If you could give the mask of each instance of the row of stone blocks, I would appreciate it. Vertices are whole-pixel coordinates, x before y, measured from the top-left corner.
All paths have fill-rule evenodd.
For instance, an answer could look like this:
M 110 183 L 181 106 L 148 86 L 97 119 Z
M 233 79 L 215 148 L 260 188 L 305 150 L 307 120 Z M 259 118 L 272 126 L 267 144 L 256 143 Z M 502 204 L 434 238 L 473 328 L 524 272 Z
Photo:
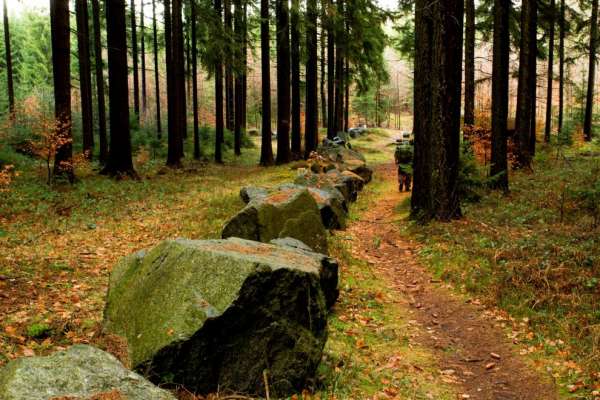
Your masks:
M 272 398 L 280 398 L 312 385 L 327 337 L 327 313 L 338 297 L 338 263 L 327 255 L 327 229 L 344 229 L 348 205 L 371 178 L 371 173 L 361 155 L 345 148 L 332 147 L 323 149 L 310 168 L 300 171 L 295 183 L 269 188 L 245 187 L 240 194 L 247 205 L 226 224 L 221 240 L 168 240 L 149 250 L 142 250 L 119 261 L 111 273 L 104 318 L 104 330 L 125 339 L 130 365 L 138 374 L 125 368 L 111 355 L 91 346 L 79 345 L 47 357 L 23 358 L 9 363 L 0 373 L 0 398 L 4 400 L 47 400 L 62 396 L 85 399 L 103 393 L 118 393 L 127 399 L 174 399 L 173 395 L 146 380 L 165 387 L 181 385 L 192 392 L 201 394 L 229 391 L 263 397 L 268 386 Z

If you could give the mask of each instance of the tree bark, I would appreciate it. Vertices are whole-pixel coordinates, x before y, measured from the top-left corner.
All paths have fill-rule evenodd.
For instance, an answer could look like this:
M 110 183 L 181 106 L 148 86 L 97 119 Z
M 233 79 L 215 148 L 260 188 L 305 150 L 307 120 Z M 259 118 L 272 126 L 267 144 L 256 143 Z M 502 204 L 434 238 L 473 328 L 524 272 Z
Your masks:
M 555 0 L 550 0 L 550 18 L 549 25 L 550 23 L 548 53 L 548 71 L 546 103 L 546 111 L 545 124 L 544 139 L 545 143 L 550 143 L 551 132 L 552 128 L 552 111 L 553 89 L 553 80 L 554 76 L 553 72 L 554 54 L 555 19 Z
M 349 125 L 350 103 L 350 70 L 349 61 L 347 57 L 345 60 L 345 67 L 344 69 L 345 73 L 344 77 L 345 81 L 344 87 L 345 89 L 344 112 L 344 131 L 348 133 Z
M 327 106 L 325 87 L 325 78 L 326 74 L 325 63 L 326 37 L 326 30 L 324 29 L 324 25 L 326 20 L 325 11 L 323 10 L 321 14 L 321 27 L 320 34 L 321 32 L 320 43 L 320 86 L 321 108 L 321 127 L 326 128 L 328 127 Z M 323 5 L 326 3 L 322 0 L 321 4 Z M 318 133 L 317 135 L 317 144 L 318 142 Z
M 6 63 L 7 85 L 7 92 L 9 108 L 10 119 L 14 122 L 15 104 L 14 88 L 13 71 L 12 63 L 11 44 L 10 37 L 9 22 L 7 8 L 7 0 L 4 0 L 3 7 L 3 17 L 4 31 L 5 49 Z
M 449 0 L 442 2 L 431 0 L 417 0 L 415 10 L 415 72 L 414 97 L 415 101 L 414 120 L 415 146 L 414 151 L 414 183 L 411 205 L 413 217 L 426 220 L 432 218 L 448 220 L 460 217 L 461 213 L 457 184 L 459 159 L 463 22 L 463 0 Z
M 598 0 L 592 0 L 592 10 L 590 22 L 589 63 L 586 101 L 583 131 L 585 141 L 592 141 L 592 129 L 593 103 L 595 80 L 596 58 L 596 52 L 598 24 Z
M 157 28 L 156 11 L 156 7 L 155 0 L 152 0 L 153 22 L 153 38 L 154 72 L 155 91 L 156 111 L 156 122 L 157 138 L 160 140 L 162 137 L 161 106 L 160 97 L 160 83 L 159 76 L 158 53 L 158 41 Z
M 215 131 L 215 153 L 214 151 L 215 162 L 219 163 L 223 163 L 222 154 L 222 146 L 224 135 L 223 106 L 223 71 L 220 57 L 217 57 L 215 63 L 214 70 L 215 84 L 215 114 L 216 118 Z M 222 26 L 222 5 L 221 0 L 214 0 L 214 6 L 217 17 L 218 24 Z
M 92 89 L 89 41 L 89 20 L 87 0 L 76 0 L 75 4 L 76 10 L 77 40 L 78 49 L 79 67 L 80 88 L 82 123 L 83 149 L 83 154 L 86 159 L 91 160 L 93 155 L 94 142 L 93 129 Z
M 191 39 L 192 47 L 191 51 L 192 63 L 192 97 L 193 119 L 194 141 L 194 159 L 199 160 L 201 156 L 200 151 L 199 118 L 198 107 L 198 77 L 197 60 L 198 56 L 197 47 L 197 13 L 196 9 L 197 5 L 195 0 L 191 0 Z
M 289 9 L 287 0 L 276 0 L 276 17 L 277 33 L 276 37 L 277 53 L 277 148 L 276 164 L 282 164 L 287 163 L 291 160 L 290 145 L 290 44 Z
M 172 58 L 174 71 L 172 78 L 172 82 L 174 87 L 173 96 L 174 105 L 173 109 L 174 115 L 174 153 L 173 163 L 168 163 L 168 165 L 176 167 L 180 166 L 183 155 L 183 139 L 187 130 L 186 121 L 186 113 L 185 74 L 184 43 L 182 17 L 182 0 L 172 0 L 171 25 L 172 32 L 171 39 Z
M 529 80 L 531 95 L 530 94 L 531 102 L 531 117 L 529 141 L 529 152 L 532 158 L 535 157 L 537 137 L 537 49 L 537 1 L 539 0 L 535 0 L 531 2 L 532 11 L 530 28 L 529 32 L 530 38 L 530 50 L 529 54 L 530 58 L 530 73 L 531 79 Z
M 292 0 L 291 17 L 291 107 L 291 148 L 292 158 L 296 160 L 302 158 L 301 149 L 301 103 L 300 80 L 300 4 L 299 0 Z
M 110 145 L 108 159 L 102 173 L 119 177 L 125 175 L 136 176 L 133 166 L 129 121 L 129 100 L 127 56 L 128 54 L 126 34 L 126 21 L 125 2 L 121 0 L 107 0 L 105 4 L 106 10 L 107 32 L 109 89 Z
M 565 56 L 564 51 L 565 29 L 565 0 L 560 0 L 559 32 L 559 105 L 557 127 L 558 134 L 562 133 L 563 120 L 564 100 L 564 70 Z
M 335 109 L 334 126 L 334 136 L 343 130 L 343 121 L 344 75 L 344 58 L 345 38 L 342 21 L 335 26 L 336 47 L 335 62 L 335 88 L 334 92 L 335 98 L 334 111 Z M 337 0 L 337 12 L 338 16 L 344 16 L 344 5 L 343 0 Z
M 317 149 L 318 125 L 318 112 L 317 77 L 318 72 L 317 47 L 317 20 L 318 16 L 317 5 L 317 0 L 307 0 L 306 23 L 306 49 L 307 53 L 306 72 L 306 95 L 305 118 L 305 150 L 304 157 L 308 158 L 311 152 Z
M 248 37 L 247 14 L 247 1 L 243 1 L 243 25 L 242 30 L 243 40 L 242 56 L 243 60 L 242 83 L 242 114 L 241 118 L 242 124 L 242 131 L 245 135 L 247 127 L 247 78 L 248 64 L 247 59 Z
M 533 103 L 531 85 L 531 81 L 535 79 L 535 69 L 531 64 L 532 59 L 531 54 L 531 28 L 534 21 L 533 15 L 534 11 L 533 2 L 536 0 L 523 0 L 522 4 L 521 21 L 521 35 L 519 61 L 519 72 L 517 102 L 517 113 L 515 131 L 515 138 L 517 142 L 517 148 L 516 161 L 518 167 L 526 168 L 530 168 L 531 164 L 532 156 L 530 149 L 532 121 Z
M 146 73 L 146 62 L 145 39 L 145 29 L 144 0 L 142 0 L 140 7 L 140 19 L 141 49 L 141 90 L 142 110 L 145 112 L 147 108 Z
M 232 43 L 233 30 L 232 25 L 231 0 L 224 0 L 224 20 L 226 36 L 227 37 L 226 56 L 227 62 L 225 66 L 225 92 L 226 124 L 226 128 L 231 131 L 234 131 L 235 120 L 234 109 L 235 105 L 234 96 L 234 84 L 232 64 L 234 62 L 232 52 L 233 47 L 239 43 Z
M 495 0 L 494 4 L 493 57 L 492 88 L 492 134 L 490 176 L 494 177 L 493 187 L 508 191 L 509 186 L 508 179 L 507 148 L 507 132 L 509 76 L 510 37 L 509 20 L 511 0 Z
M 241 58 L 243 53 L 243 14 L 242 0 L 234 0 L 234 31 L 236 46 L 242 46 L 236 52 L 235 62 L 238 64 L 235 72 L 234 87 L 234 154 L 237 156 L 241 155 L 242 123 L 243 103 L 243 81 L 242 70 L 245 66 Z
M 105 85 L 104 81 L 102 51 L 100 13 L 100 9 L 98 0 L 92 0 L 92 5 L 94 32 L 95 73 L 98 109 L 99 145 L 99 159 L 102 164 L 106 163 L 108 156 L 108 148 L 106 122 Z
M 260 165 L 265 166 L 269 166 L 273 164 L 273 155 L 271 135 L 271 104 L 270 81 L 270 55 L 269 4 L 269 0 L 261 0 L 260 7 L 260 11 L 261 21 L 260 25 L 261 35 L 261 71 L 262 77 L 261 81 L 262 107 L 261 146 Z
M 334 90 L 335 86 L 335 40 L 333 14 L 333 4 L 332 0 L 327 0 L 327 19 L 326 23 L 327 27 L 327 102 L 327 138 L 332 139 L 336 136 L 335 123 L 335 94 Z
M 74 173 L 72 160 L 71 103 L 70 62 L 70 37 L 69 4 L 68 0 L 51 0 L 50 6 L 52 51 L 55 113 L 57 139 L 58 140 L 53 169 L 54 177 L 60 176 L 65 177 L 72 183 L 74 179 Z
M 133 65 L 133 72 L 134 106 L 134 111 L 137 121 L 139 122 L 140 109 L 139 90 L 138 60 L 138 51 L 137 34 L 136 21 L 135 0 L 130 0 L 131 42 Z
M 465 3 L 465 80 L 464 107 L 464 125 L 473 125 L 475 122 L 474 110 L 475 110 L 475 28 L 475 7 L 474 0 L 466 0 Z

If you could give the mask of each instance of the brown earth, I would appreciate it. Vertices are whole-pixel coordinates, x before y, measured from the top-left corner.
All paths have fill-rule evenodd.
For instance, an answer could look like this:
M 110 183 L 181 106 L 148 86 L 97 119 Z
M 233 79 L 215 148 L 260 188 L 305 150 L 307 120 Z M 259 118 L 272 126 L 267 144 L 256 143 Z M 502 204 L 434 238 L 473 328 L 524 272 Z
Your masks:
M 408 317 L 410 326 L 415 328 L 411 335 L 411 341 L 430 349 L 439 361 L 439 367 L 445 381 L 457 385 L 462 399 L 492 400 L 550 400 L 558 398 L 557 389 L 548 376 L 542 375 L 518 352 L 519 348 L 508 339 L 507 332 L 499 323 L 494 312 L 476 301 L 466 300 L 440 281 L 433 279 L 431 273 L 420 263 L 416 254 L 419 248 L 417 244 L 403 237 L 400 231 L 401 220 L 395 207 L 405 199 L 407 194 L 394 191 L 381 194 L 376 207 L 372 207 L 347 229 L 355 237 L 353 255 L 368 261 L 376 271 L 386 278 L 392 291 L 397 293 L 399 303 L 406 305 L 412 311 Z M 379 167 L 375 172 L 380 178 L 396 182 L 396 171 L 393 164 L 387 164 Z

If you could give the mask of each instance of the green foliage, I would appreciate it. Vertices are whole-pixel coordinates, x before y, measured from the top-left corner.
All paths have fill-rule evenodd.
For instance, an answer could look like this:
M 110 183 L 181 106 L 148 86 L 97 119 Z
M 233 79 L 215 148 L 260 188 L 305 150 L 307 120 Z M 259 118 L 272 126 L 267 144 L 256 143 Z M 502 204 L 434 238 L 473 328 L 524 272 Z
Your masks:
M 26 333 L 28 337 L 35 338 L 43 338 L 49 336 L 52 330 L 51 327 L 44 323 L 33 323 L 27 327 L 27 331 Z
M 459 163 L 458 185 L 459 197 L 463 202 L 476 202 L 480 200 L 482 195 L 482 191 L 486 185 L 487 181 L 480 167 L 475 158 L 473 151 L 468 143 L 464 142 L 461 148 L 461 151 Z
M 570 191 L 570 194 L 577 203 L 580 208 L 587 213 L 592 219 L 591 229 L 595 229 L 599 225 L 600 221 L 600 164 L 593 167 L 589 173 L 583 178 L 583 185 Z

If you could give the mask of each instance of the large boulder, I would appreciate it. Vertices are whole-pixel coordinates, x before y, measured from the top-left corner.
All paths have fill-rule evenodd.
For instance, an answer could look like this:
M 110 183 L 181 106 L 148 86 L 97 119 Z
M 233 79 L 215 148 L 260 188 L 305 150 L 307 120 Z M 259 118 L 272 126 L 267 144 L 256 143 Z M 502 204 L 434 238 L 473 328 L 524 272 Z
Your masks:
M 348 203 L 356 201 L 359 192 L 363 189 L 365 182 L 361 177 L 349 171 L 340 172 L 339 170 L 335 169 L 329 171 L 326 173 L 317 174 L 306 170 L 299 170 L 299 173 L 294 182 L 295 184 L 308 187 L 312 187 L 322 189 L 328 189 L 332 188 L 338 190 Z
M 87 400 L 91 398 L 102 398 L 103 394 L 112 399 L 119 394 L 123 399 L 132 400 L 175 400 L 174 396 L 168 392 L 160 389 L 152 384 L 140 375 L 128 370 L 112 355 L 88 345 L 75 345 L 64 351 L 58 352 L 46 357 L 33 357 L 21 358 L 11 362 L 0 370 L 0 400 L 48 400 L 56 398 L 67 398 Z
M 337 294 L 337 263 L 325 256 L 293 247 L 261 243 L 235 238 L 226 240 L 193 241 L 181 239 L 163 242 L 150 251 L 138 253 L 121 260 L 114 268 L 110 278 L 104 324 L 107 331 L 125 338 L 133 366 L 157 383 L 176 383 L 184 385 L 188 390 L 202 394 L 226 390 L 253 395 L 264 395 L 263 371 L 267 370 L 271 395 L 278 398 L 300 391 L 313 380 L 327 336 L 327 302 L 333 302 Z
M 318 205 L 307 189 L 302 190 L 288 189 L 274 192 L 264 196 L 255 197 L 239 212 L 226 223 L 222 232 L 222 238 L 237 237 L 266 243 L 273 239 L 287 237 L 292 237 L 303 242 L 316 252 L 327 254 L 328 249 L 327 242 L 327 233 L 322 221 Z
M 373 171 L 367 166 L 365 157 L 360 153 L 351 149 L 342 146 L 332 145 L 318 147 L 319 154 L 324 158 L 334 163 L 339 171 L 349 171 L 355 173 L 363 179 L 365 183 L 369 183 L 371 180 Z
M 317 203 L 323 224 L 328 229 L 344 229 L 346 226 L 346 218 L 348 211 L 346 200 L 340 191 L 333 187 L 322 188 L 312 187 L 307 187 L 309 193 Z M 251 186 L 242 188 L 239 195 L 246 204 L 252 201 L 263 201 L 266 197 L 279 191 L 300 191 L 305 190 L 305 186 L 293 184 L 284 184 L 272 189 Z

